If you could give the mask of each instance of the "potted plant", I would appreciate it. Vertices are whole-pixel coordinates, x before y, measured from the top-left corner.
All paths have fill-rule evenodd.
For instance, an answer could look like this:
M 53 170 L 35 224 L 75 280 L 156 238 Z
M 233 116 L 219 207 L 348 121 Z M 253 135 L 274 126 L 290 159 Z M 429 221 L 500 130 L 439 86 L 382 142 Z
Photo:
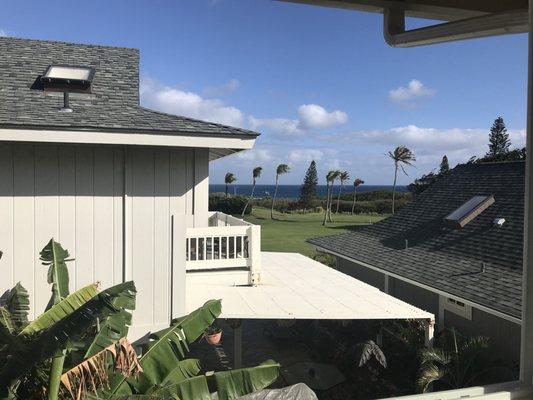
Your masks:
M 204 336 L 207 342 L 208 343 L 212 345 L 217 345 L 220 343 L 222 335 L 222 331 L 215 322 L 214 324 L 207 328 L 204 334 Z

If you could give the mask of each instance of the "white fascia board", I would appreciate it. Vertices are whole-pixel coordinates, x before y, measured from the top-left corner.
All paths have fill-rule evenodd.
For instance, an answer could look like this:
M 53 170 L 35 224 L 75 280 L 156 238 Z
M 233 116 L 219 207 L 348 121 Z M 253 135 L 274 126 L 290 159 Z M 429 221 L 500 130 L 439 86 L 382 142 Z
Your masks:
M 0 129 L 0 141 L 19 142 L 69 143 L 70 144 L 94 144 L 117 145 L 158 146 L 204 148 L 238 149 L 242 150 L 251 149 L 255 142 L 256 137 L 230 136 L 222 136 L 218 137 L 212 136 L 162 134 L 146 133 L 131 133 L 91 131 L 47 130 L 20 129 Z
M 403 281 L 437 294 L 452 298 L 462 302 L 470 306 L 490 314 L 514 323 L 521 325 L 521 319 L 509 315 L 482 305 L 460 297 L 456 295 L 437 289 L 419 282 L 385 270 L 366 263 L 318 246 L 314 245 L 317 249 L 322 251 L 344 259 L 364 267 Z

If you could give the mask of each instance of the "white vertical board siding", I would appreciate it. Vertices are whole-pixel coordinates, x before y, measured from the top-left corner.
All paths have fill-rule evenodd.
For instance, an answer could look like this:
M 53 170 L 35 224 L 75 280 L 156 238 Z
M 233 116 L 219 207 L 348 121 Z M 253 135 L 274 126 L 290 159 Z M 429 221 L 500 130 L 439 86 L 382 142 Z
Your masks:
M 100 282 L 102 289 L 132 278 L 137 286 L 137 309 L 134 314 L 133 336 L 140 336 L 148 331 L 166 326 L 171 318 L 183 314 L 185 305 L 185 226 L 206 226 L 208 211 L 208 151 L 201 149 L 67 145 L 17 144 L 0 144 L 0 248 L 4 253 L 0 263 L 0 294 L 20 281 L 31 293 L 31 318 L 43 311 L 50 297 L 50 286 L 46 281 L 46 269 L 39 259 L 39 253 L 52 236 L 61 243 L 76 261 L 68 262 L 71 292 L 92 282 Z
M 137 148 L 131 147 L 127 149 L 126 198 L 126 222 L 128 254 L 126 265 L 126 278 L 134 280 L 137 288 L 137 306 L 134 316 L 132 334 L 134 338 L 150 330 L 159 329 L 167 326 L 171 318 L 173 296 L 184 296 L 185 291 L 174 288 L 172 284 L 173 278 L 180 275 L 182 268 L 184 277 L 184 262 L 172 262 L 172 254 L 185 246 L 184 233 L 172 236 L 172 216 L 178 226 L 193 221 L 194 217 L 191 213 L 194 208 L 195 189 L 194 172 L 194 150 L 154 148 Z M 174 264 L 176 276 L 171 270 Z M 207 216 L 207 203 L 205 212 Z
M 30 292 L 31 318 L 43 311 L 51 295 L 51 289 L 46 279 L 47 268 L 40 263 L 39 252 L 53 236 L 67 249 L 75 260 L 69 263 L 70 289 L 74 290 L 97 280 L 107 287 L 122 280 L 122 248 L 118 246 L 119 252 L 114 249 L 114 231 L 118 220 L 120 231 L 122 226 L 122 179 L 115 182 L 113 178 L 115 173 L 122 175 L 122 162 L 115 163 L 115 158 L 122 158 L 122 150 L 110 147 L 104 147 L 18 144 L 1 144 L 0 201 L 0 248 L 4 253 L 0 266 L 0 272 L 4 278 L 0 280 L 0 292 L 7 290 L 20 281 Z

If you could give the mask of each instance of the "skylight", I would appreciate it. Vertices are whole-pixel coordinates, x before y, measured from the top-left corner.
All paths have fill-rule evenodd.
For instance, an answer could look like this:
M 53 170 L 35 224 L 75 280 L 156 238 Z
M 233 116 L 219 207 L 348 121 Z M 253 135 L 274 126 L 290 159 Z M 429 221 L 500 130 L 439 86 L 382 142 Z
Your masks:
M 83 67 L 60 65 L 50 65 L 45 72 L 42 77 L 43 80 L 51 82 L 54 81 L 74 81 L 78 82 L 91 83 L 94 75 L 94 69 L 90 67 Z
M 484 211 L 486 209 L 495 202 L 495 198 L 492 195 L 488 196 L 475 196 L 470 199 L 458 208 L 451 213 L 445 217 L 445 221 L 451 225 L 457 227 L 463 227 Z

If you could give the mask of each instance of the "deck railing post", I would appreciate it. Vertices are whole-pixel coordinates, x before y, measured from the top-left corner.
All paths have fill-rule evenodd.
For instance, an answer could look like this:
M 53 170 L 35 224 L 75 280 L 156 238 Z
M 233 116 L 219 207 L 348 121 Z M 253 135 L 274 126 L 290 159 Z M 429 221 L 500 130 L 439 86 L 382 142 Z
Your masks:
M 248 252 L 250 273 L 249 284 L 256 285 L 260 283 L 261 275 L 261 227 L 258 225 L 252 225 L 247 228 L 248 242 Z

